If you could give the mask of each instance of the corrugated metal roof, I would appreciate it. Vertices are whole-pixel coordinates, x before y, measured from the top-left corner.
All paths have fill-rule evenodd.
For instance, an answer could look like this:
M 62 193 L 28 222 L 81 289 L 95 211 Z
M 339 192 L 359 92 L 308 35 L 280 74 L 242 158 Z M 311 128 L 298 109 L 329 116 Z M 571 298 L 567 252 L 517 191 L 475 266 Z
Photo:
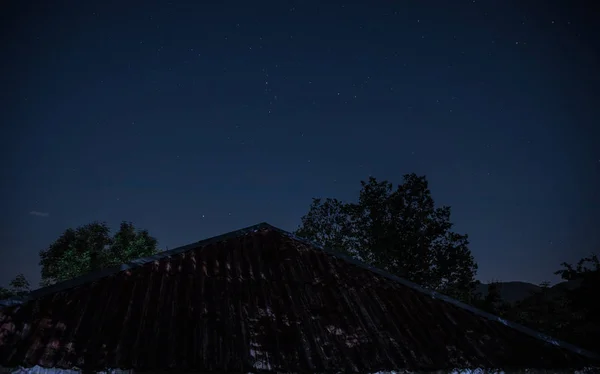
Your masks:
M 468 367 L 503 368 L 577 368 L 600 362 L 595 355 L 480 311 L 344 256 L 330 253 L 267 224 L 261 224 L 226 235 L 199 242 L 110 270 L 97 273 L 33 292 L 23 304 L 0 309 L 0 365 L 7 367 L 32 366 L 72 368 L 201 371 L 249 371 L 256 370 L 297 372 L 334 371 L 372 372 L 392 369 L 433 370 Z

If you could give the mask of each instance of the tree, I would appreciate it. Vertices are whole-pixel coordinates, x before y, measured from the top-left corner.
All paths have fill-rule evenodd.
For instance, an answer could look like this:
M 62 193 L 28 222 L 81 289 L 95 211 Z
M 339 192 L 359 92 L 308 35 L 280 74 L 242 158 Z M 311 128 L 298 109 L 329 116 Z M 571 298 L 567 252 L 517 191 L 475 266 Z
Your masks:
M 468 247 L 468 236 L 451 231 L 453 225 L 450 221 L 451 207 L 444 206 L 436 208 L 425 177 L 407 173 L 404 177 L 403 183 L 393 190 L 392 184 L 386 181 L 379 182 L 373 177 L 361 182 L 362 187 L 357 203 L 345 203 L 336 199 L 314 199 L 307 214 L 303 218 L 296 234 L 326 247 L 345 253 L 426 287 L 457 297 L 466 301 L 472 298 L 474 291 L 477 266 Z
M 138 258 L 152 255 L 158 252 L 156 239 L 150 236 L 147 230 L 136 230 L 131 222 L 122 222 L 118 231 L 111 238 L 109 225 L 102 222 L 94 222 L 74 229 L 67 229 L 48 249 L 40 251 L 40 260 L 42 280 L 42 286 L 50 285 L 65 280 L 74 278 L 92 271 L 117 265 Z
M 567 296 L 573 309 L 585 315 L 584 319 L 600 326 L 600 306 L 596 299 L 600 293 L 600 262 L 596 254 L 592 254 L 588 257 L 582 258 L 577 264 L 575 268 L 570 264 L 566 263 L 562 263 L 563 268 L 554 273 L 558 275 L 563 279 L 577 285 L 567 290 Z
M 592 254 L 588 257 L 582 258 L 575 267 L 565 262 L 561 265 L 564 267 L 554 273 L 559 275 L 565 280 L 576 285 L 566 290 L 566 298 L 568 301 L 571 317 L 569 333 L 564 334 L 564 338 L 591 350 L 600 351 L 600 306 L 597 300 L 600 290 L 600 262 L 596 254 Z
M 477 294 L 473 300 L 472 299 L 472 304 L 476 307 L 485 311 L 492 314 L 503 317 L 506 315 L 510 308 L 510 303 L 506 302 L 502 297 L 501 292 L 502 288 L 502 284 L 498 281 L 494 280 L 487 284 L 487 291 L 485 295 Z
M 596 254 L 591 254 L 589 257 L 585 257 L 579 260 L 575 269 L 572 265 L 565 262 L 562 263 L 563 268 L 555 272 L 556 275 L 560 275 L 562 279 L 569 281 L 577 280 L 584 281 L 597 281 L 597 276 L 600 269 L 600 262 Z
M 597 296 L 600 292 L 600 264 L 596 255 L 581 259 L 575 266 L 567 263 L 562 264 L 563 268 L 555 272 L 567 282 L 550 287 L 548 282 L 540 283 L 540 290 L 535 292 L 529 297 L 516 303 L 508 312 L 507 318 L 552 336 L 569 342 L 593 351 L 600 351 L 600 308 L 597 304 Z
M 569 329 L 573 318 L 571 311 L 563 293 L 551 287 L 549 282 L 542 282 L 539 289 L 534 292 L 528 297 L 515 303 L 509 312 L 508 318 L 517 322 L 529 326 L 534 329 L 556 337 L 561 337 L 563 332 Z
M 9 284 L 9 288 L 0 287 L 0 300 L 9 298 L 14 297 L 21 297 L 25 295 L 30 292 L 30 285 L 26 277 L 22 274 L 18 274 Z

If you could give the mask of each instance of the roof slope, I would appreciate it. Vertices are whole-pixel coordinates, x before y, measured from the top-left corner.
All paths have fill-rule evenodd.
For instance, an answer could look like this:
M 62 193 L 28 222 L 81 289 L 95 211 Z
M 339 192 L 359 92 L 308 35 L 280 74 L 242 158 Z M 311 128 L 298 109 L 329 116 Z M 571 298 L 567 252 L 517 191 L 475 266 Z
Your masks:
M 115 368 L 157 371 L 165 369 L 209 372 L 269 370 L 282 372 L 333 371 L 371 372 L 396 369 L 433 370 L 460 368 L 579 368 L 600 362 L 597 356 L 512 324 L 343 256 L 331 254 L 267 224 L 261 224 L 233 233 L 177 249 L 115 269 L 98 273 L 34 292 L 25 303 L 0 309 L 0 365 L 6 367 L 39 365 L 45 367 L 101 369 Z

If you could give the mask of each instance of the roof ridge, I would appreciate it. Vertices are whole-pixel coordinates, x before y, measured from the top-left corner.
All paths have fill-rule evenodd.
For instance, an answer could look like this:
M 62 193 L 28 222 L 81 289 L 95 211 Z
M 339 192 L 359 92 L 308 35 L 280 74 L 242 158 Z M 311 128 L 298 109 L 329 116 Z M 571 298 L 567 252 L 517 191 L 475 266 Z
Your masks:
M 115 274 L 121 271 L 139 267 L 149 262 L 177 254 L 202 246 L 234 238 L 264 229 L 270 229 L 293 240 L 303 243 L 344 261 L 380 275 L 390 280 L 408 287 L 416 291 L 468 311 L 476 315 L 501 324 L 537 339 L 591 359 L 600 362 L 600 355 L 594 352 L 583 349 L 535 330 L 484 311 L 432 290 L 427 289 L 417 284 L 378 268 L 367 264 L 343 253 L 333 251 L 321 245 L 266 223 L 261 223 L 209 238 L 150 256 L 134 260 L 116 267 L 104 269 L 53 285 L 32 291 L 26 296 L 20 299 L 16 298 L 0 300 L 0 308 L 25 302 L 56 292 L 71 288 Z

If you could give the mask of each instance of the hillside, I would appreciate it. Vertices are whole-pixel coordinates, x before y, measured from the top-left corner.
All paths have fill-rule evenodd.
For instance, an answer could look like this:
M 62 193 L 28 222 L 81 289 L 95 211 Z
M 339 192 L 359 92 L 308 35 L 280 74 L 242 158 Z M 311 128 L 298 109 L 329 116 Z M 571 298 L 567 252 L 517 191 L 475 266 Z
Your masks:
M 533 293 L 541 291 L 541 287 L 532 283 L 517 281 L 512 281 L 510 282 L 499 282 L 501 296 L 503 300 L 512 303 L 526 299 Z M 550 292 L 558 294 L 570 289 L 577 287 L 578 282 L 561 282 L 551 287 Z M 479 284 L 476 291 L 484 297 L 487 295 L 488 289 L 488 284 Z

